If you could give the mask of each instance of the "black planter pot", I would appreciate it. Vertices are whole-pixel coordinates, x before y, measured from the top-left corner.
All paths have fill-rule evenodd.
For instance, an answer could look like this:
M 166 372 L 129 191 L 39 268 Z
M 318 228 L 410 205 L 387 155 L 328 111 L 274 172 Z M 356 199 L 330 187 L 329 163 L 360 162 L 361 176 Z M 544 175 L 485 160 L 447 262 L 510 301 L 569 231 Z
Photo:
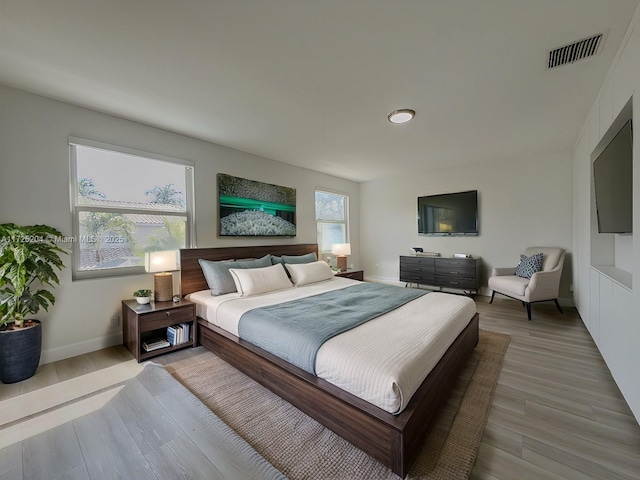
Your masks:
M 18 382 L 29 378 L 35 374 L 40 359 L 42 339 L 42 328 L 41 323 L 37 320 L 32 320 L 36 325 L 30 328 L 15 330 L 0 331 L 0 381 L 5 384 Z

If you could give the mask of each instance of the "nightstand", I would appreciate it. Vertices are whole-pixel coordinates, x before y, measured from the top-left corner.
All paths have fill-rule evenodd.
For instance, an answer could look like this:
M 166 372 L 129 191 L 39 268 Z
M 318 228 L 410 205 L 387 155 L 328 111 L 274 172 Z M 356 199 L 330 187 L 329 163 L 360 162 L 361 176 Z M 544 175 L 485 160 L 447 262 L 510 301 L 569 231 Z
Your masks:
M 341 277 L 348 278 L 355 280 L 363 281 L 364 280 L 363 275 L 363 270 L 348 270 L 344 271 L 335 273 L 335 276 Z
M 139 305 L 135 299 L 122 301 L 123 334 L 123 344 L 132 354 L 138 362 L 169 352 L 188 347 L 193 347 L 197 345 L 197 330 L 195 304 L 183 299 L 178 302 L 169 301 L 165 302 L 154 302 L 144 305 Z M 151 340 L 167 338 L 167 327 L 183 323 L 189 325 L 189 339 L 182 343 L 147 351 L 143 348 L 143 343 Z

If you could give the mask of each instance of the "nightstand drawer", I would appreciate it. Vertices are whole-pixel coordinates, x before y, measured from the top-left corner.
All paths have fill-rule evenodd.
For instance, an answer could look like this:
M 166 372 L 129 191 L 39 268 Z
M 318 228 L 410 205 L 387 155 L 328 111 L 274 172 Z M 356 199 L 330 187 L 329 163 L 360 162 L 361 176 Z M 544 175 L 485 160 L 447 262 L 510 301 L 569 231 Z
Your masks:
M 347 278 L 355 280 L 363 281 L 363 271 L 361 270 L 353 270 L 355 271 L 351 271 L 339 272 L 335 274 L 335 275 L 339 277 Z
M 192 305 L 140 315 L 140 331 L 143 332 L 161 328 L 178 323 L 189 322 L 195 320 L 194 309 Z

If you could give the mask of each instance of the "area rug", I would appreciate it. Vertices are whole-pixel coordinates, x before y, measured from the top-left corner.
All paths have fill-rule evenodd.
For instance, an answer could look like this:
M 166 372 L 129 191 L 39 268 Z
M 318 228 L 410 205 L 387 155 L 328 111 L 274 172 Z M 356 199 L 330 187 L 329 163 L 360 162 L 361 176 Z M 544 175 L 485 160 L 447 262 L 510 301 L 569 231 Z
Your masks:
M 315 479 L 339 479 L 360 480 L 381 479 L 398 480 L 397 476 L 386 467 L 219 358 L 215 357 L 204 362 L 175 370 L 172 374 L 217 415 L 278 469 L 292 480 Z M 488 417 L 510 336 L 481 330 L 479 344 L 469 358 L 457 382 L 426 439 L 418 458 L 406 478 L 410 479 L 449 480 L 469 478 Z

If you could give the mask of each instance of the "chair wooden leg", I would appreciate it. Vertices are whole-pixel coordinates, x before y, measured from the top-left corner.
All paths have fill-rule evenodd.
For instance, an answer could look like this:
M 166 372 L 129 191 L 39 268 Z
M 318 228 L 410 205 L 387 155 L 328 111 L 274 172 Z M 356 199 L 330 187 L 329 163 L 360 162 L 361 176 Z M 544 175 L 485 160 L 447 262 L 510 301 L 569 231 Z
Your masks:
M 554 299 L 555 303 L 557 307 L 561 314 L 562 313 L 563 315 L 563 311 L 558 301 L 558 299 Z
M 491 298 L 490 303 L 491 305 L 494 299 L 495 293 L 495 292 L 496 291 L 492 291 L 492 294 Z
M 526 304 L 528 319 L 530 322 L 531 320 L 531 305 L 528 301 Z

